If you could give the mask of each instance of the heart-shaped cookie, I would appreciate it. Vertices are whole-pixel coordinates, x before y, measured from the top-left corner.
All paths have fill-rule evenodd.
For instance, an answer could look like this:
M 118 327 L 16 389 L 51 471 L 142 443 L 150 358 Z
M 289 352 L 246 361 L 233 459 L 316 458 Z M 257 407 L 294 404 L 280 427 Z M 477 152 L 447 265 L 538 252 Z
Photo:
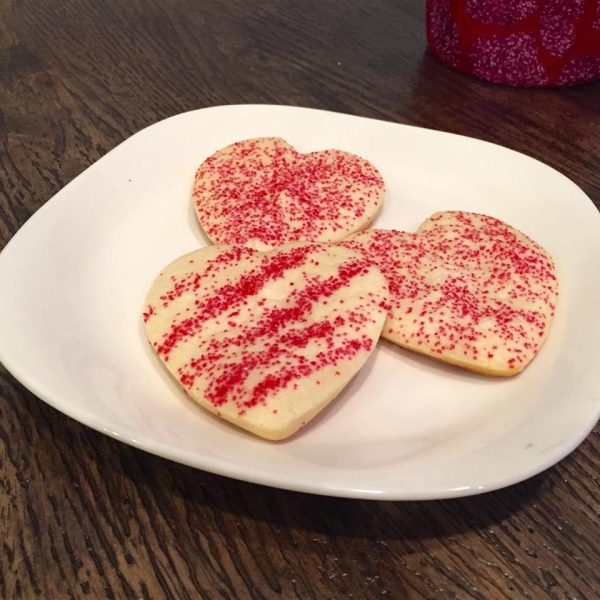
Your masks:
M 368 226 L 382 205 L 385 188 L 382 177 L 374 166 L 363 158 L 338 150 L 327 150 L 304 154 L 299 153 L 281 138 L 256 138 L 235 143 L 218 151 L 207 159 L 197 170 L 193 191 L 193 199 L 198 218 L 207 235 L 213 243 L 244 245 L 263 251 L 294 241 L 336 242 Z
M 553 261 L 545 250 L 519 231 L 494 218 L 471 213 L 451 211 L 436 213 L 423 223 L 416 234 L 379 230 L 360 232 L 339 245 L 362 252 L 364 256 L 379 266 L 389 282 L 391 310 L 381 335 L 403 347 L 487 376 L 512 376 L 523 370 L 538 352 L 547 336 L 554 313 L 558 295 L 558 284 Z
M 195 251 L 176 260 L 163 270 L 152 285 L 145 302 L 144 320 L 149 341 L 168 369 L 193 399 L 214 414 L 264 438 L 276 440 L 288 437 L 310 420 L 335 397 L 359 370 L 375 347 L 389 308 L 387 282 L 379 270 L 358 253 L 341 247 L 302 242 L 291 243 L 266 253 L 239 246 L 214 246 Z

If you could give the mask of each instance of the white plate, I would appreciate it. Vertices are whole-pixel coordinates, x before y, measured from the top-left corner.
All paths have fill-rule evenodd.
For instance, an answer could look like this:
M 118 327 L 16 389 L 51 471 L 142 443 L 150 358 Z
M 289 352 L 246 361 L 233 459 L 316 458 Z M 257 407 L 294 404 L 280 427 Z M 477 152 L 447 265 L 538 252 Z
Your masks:
M 510 485 L 546 469 L 574 449 L 592 429 L 600 414 L 597 367 L 600 350 L 600 217 L 587 196 L 568 179 L 542 163 L 504 148 L 460 136 L 333 113 L 298 108 L 250 105 L 209 108 L 170 118 L 132 136 L 67 186 L 29 220 L 0 255 L 0 359 L 11 373 L 40 398 L 80 422 L 144 450 L 212 472 L 272 486 L 338 496 L 390 499 L 429 499 L 467 495 Z M 189 200 L 195 169 L 210 153 L 232 142 L 255 136 L 282 136 L 303 152 L 335 147 L 365 156 L 381 170 L 390 191 L 375 227 L 413 230 L 433 211 L 453 209 L 483 212 L 506 221 L 542 244 L 555 259 L 562 287 L 558 310 L 548 341 L 526 372 L 512 379 L 491 380 L 430 361 L 383 342 L 360 373 L 334 403 L 298 435 L 284 443 L 268 443 L 227 425 L 196 406 L 174 383 L 146 343 L 141 318 L 142 301 L 158 270 L 176 257 L 206 243 Z

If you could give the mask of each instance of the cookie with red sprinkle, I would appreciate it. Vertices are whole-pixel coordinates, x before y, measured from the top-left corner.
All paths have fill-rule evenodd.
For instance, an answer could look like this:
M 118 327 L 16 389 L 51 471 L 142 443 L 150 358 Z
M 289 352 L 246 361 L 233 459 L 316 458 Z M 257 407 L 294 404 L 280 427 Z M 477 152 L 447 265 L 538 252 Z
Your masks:
M 457 211 L 435 213 L 423 223 L 417 233 L 380 230 L 363 231 L 345 240 L 339 245 L 358 251 L 379 266 L 389 282 L 391 308 L 382 332 L 383 337 L 405 348 L 460 367 L 489 376 L 512 376 L 523 370 L 537 354 L 546 338 L 553 318 L 558 297 L 558 284 L 555 267 L 551 257 L 541 246 L 513 227 L 493 217 Z
M 372 164 L 359 156 L 339 150 L 326 150 L 304 154 L 298 152 L 282 138 L 256 138 L 238 142 L 221 149 L 205 160 L 197 170 L 193 190 L 193 202 L 199 221 L 212 243 L 244 245 L 263 251 L 294 241 L 336 242 L 368 226 L 382 205 L 385 189 L 383 178 Z
M 379 269 L 357 252 L 342 247 L 297 241 L 265 253 L 239 246 L 219 245 L 197 250 L 174 261 L 163 270 L 153 283 L 146 298 L 143 317 L 149 341 L 164 364 L 190 397 L 212 413 L 261 437 L 277 440 L 289 437 L 329 404 L 360 369 L 374 349 L 389 309 L 388 284 Z

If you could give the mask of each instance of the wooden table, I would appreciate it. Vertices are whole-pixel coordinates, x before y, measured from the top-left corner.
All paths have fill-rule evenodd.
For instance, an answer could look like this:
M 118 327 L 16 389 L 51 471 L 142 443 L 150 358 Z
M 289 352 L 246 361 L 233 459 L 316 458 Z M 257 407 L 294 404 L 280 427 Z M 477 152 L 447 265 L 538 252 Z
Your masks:
M 600 598 L 600 430 L 595 430 L 572 455 L 545 473 L 503 491 L 465 499 L 433 502 L 385 503 L 317 497 L 238 482 L 181 466 L 132 448 L 89 429 L 51 409 L 0 368 L 0 522 L 1 526 L 0 589 L 1 598 L 212 598 L 437 598 Z M 0 5 L 0 236 L 2 248 L 32 213 L 79 173 L 135 131 L 166 117 L 205 106 L 236 103 L 275 103 L 321 108 L 460 133 L 499 143 L 540 159 L 568 175 L 600 206 L 600 84 L 561 90 L 519 90 L 489 85 L 446 68 L 427 52 L 424 31 L 424 0 L 129 0 L 4 0 Z

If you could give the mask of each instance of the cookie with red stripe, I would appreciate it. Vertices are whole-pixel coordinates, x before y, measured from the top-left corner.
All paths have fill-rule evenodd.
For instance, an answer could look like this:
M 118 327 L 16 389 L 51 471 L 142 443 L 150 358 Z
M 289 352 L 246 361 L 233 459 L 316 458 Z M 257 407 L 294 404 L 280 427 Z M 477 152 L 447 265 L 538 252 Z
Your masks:
M 551 257 L 541 246 L 516 229 L 497 219 L 488 216 L 458 211 L 436 213 L 423 223 L 417 233 L 377 230 L 360 232 L 339 245 L 358 251 L 379 266 L 389 282 L 391 310 L 381 335 L 403 347 L 454 365 L 489 376 L 512 376 L 522 371 L 536 355 L 547 337 L 558 298 L 558 284 L 555 267 Z
M 150 343 L 164 364 L 192 399 L 219 417 L 267 439 L 278 440 L 292 435 L 332 401 L 363 365 L 375 347 L 387 315 L 389 294 L 387 283 L 379 269 L 355 251 L 335 246 L 301 242 L 288 244 L 266 253 L 239 246 L 218 245 L 198 250 L 176 260 L 165 268 L 152 284 L 145 303 L 144 322 Z
M 368 226 L 382 205 L 385 189 L 382 176 L 370 162 L 353 154 L 339 150 L 326 150 L 304 154 L 298 152 L 281 138 L 257 138 L 238 142 L 219 150 L 203 162 L 196 173 L 193 191 L 193 201 L 199 221 L 212 243 L 243 245 L 264 251 L 292 241 L 336 242 Z

